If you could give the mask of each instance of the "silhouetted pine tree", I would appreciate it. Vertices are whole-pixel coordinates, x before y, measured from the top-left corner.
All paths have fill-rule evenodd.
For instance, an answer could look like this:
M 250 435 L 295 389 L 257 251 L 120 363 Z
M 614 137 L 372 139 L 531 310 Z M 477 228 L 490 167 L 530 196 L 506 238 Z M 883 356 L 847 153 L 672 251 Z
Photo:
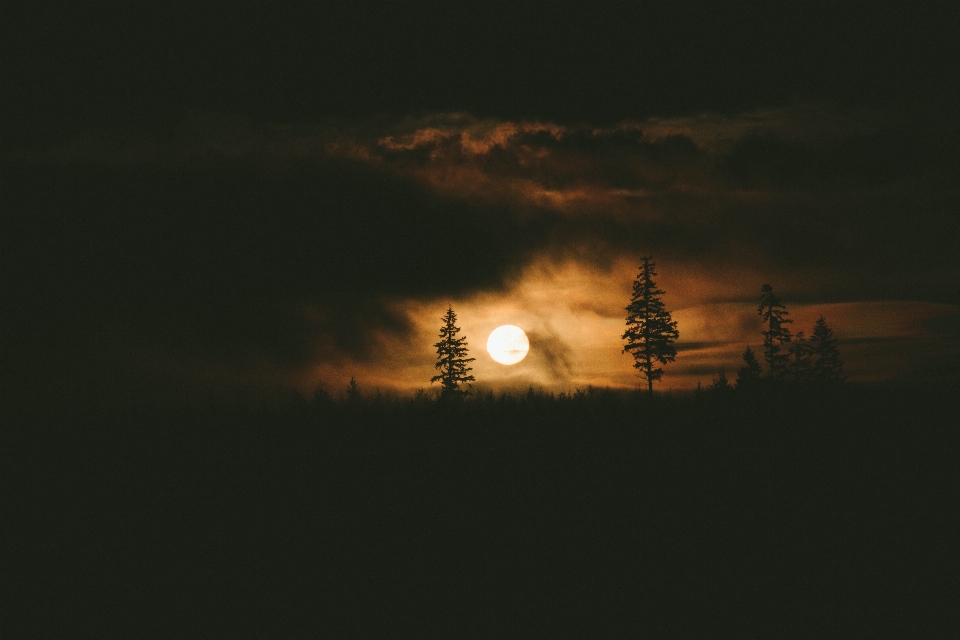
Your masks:
M 451 306 L 442 319 L 444 323 L 440 331 L 440 342 L 436 343 L 438 361 L 435 366 L 441 373 L 431 378 L 431 383 L 441 381 L 441 398 L 460 397 L 466 393 L 460 388 L 461 384 L 475 381 L 475 377 L 467 373 L 473 369 L 466 365 L 476 359 L 464 357 L 467 355 L 466 337 L 455 337 L 460 330 L 456 325 L 456 315 Z
M 733 388 L 730 384 L 724 370 L 720 369 L 716 377 L 714 377 L 709 388 L 711 392 L 723 394 L 727 393 L 733 390 Z
M 803 331 L 798 331 L 795 335 L 791 346 L 789 350 L 790 356 L 789 370 L 794 382 L 799 383 L 805 382 L 809 379 L 811 363 L 810 348 L 805 337 Z
M 757 388 L 760 383 L 762 372 L 761 366 L 753 351 L 748 344 L 743 354 L 744 366 L 738 372 L 736 383 L 736 389 L 740 391 L 749 391 Z
M 820 316 L 816 322 L 810 342 L 810 353 L 813 359 L 810 376 L 813 381 L 821 383 L 841 383 L 845 378 L 843 371 L 843 362 L 840 358 L 836 340 L 824 317 Z
M 346 389 L 346 399 L 348 403 L 358 403 L 362 398 L 361 390 L 359 385 L 352 375 Z
M 626 307 L 627 315 L 626 322 L 627 328 L 621 339 L 628 341 L 622 351 L 631 353 L 635 360 L 634 366 L 647 382 L 649 394 L 653 392 L 653 382 L 660 379 L 663 374 L 663 369 L 655 366 L 655 363 L 665 364 L 675 360 L 676 352 L 674 344 L 679 335 L 676 322 L 672 320 L 670 312 L 666 310 L 660 296 L 666 292 L 658 289 L 652 278 L 656 275 L 655 266 L 650 257 L 642 257 L 642 264 L 637 278 L 634 283 L 630 305 Z
M 333 400 L 323 385 L 318 385 L 313 394 L 311 404 L 314 410 L 319 411 L 323 411 L 330 408 L 333 404 Z
M 785 371 L 790 357 L 787 353 L 782 352 L 782 345 L 791 341 L 790 331 L 783 325 L 793 322 L 787 318 L 788 313 L 785 306 L 774 293 L 771 285 L 765 283 L 762 287 L 762 294 L 758 312 L 767 328 L 762 333 L 764 339 L 763 344 L 763 354 L 769 368 L 769 378 L 774 379 L 781 378 Z

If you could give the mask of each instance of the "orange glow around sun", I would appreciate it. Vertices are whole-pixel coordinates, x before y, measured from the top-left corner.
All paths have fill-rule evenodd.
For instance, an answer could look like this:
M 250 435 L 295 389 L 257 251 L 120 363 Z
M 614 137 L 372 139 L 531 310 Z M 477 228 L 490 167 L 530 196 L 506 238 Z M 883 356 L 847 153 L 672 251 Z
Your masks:
M 617 260 L 606 270 L 571 261 L 557 262 L 544 258 L 526 267 L 505 291 L 477 293 L 460 299 L 427 301 L 397 300 L 394 306 L 410 320 L 413 330 L 404 342 L 385 336 L 378 348 L 383 357 L 375 362 L 342 362 L 317 364 L 305 372 L 300 385 L 305 392 L 320 382 L 337 389 L 353 375 L 367 387 L 409 393 L 421 387 L 429 390 L 436 357 L 432 345 L 437 341 L 440 319 L 449 304 L 454 308 L 471 354 L 475 389 L 514 391 L 533 386 L 557 392 L 589 387 L 632 389 L 640 384 L 629 356 L 621 351 L 625 312 L 637 266 L 627 259 Z M 761 282 L 758 274 L 708 273 L 706 269 L 678 268 L 666 260 L 658 262 L 658 285 L 666 292 L 663 298 L 681 330 L 676 361 L 665 366 L 665 374 L 657 389 L 668 391 L 690 391 L 700 382 L 706 385 L 721 368 L 734 379 L 745 346 L 761 347 L 760 325 L 752 290 L 746 291 L 742 302 L 713 302 L 710 297 L 736 288 L 742 282 Z M 957 314 L 954 307 L 929 303 L 854 302 L 813 305 L 788 305 L 794 329 L 810 331 L 818 315 L 825 315 L 841 340 L 855 340 L 846 347 L 849 374 L 855 379 L 871 379 L 868 372 L 879 369 L 876 354 L 857 345 L 892 336 L 918 335 L 925 320 Z M 485 354 L 487 337 L 504 323 L 522 327 L 530 339 L 527 357 L 507 367 Z

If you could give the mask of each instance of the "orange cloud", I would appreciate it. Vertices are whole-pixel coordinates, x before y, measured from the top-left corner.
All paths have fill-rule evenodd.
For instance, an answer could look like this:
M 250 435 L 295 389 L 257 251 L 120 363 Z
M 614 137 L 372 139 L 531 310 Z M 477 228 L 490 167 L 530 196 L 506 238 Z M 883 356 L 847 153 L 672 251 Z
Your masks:
M 428 127 L 400 137 L 399 141 L 392 136 L 385 136 L 377 141 L 378 145 L 392 151 L 407 150 L 412 150 L 424 146 L 431 145 L 435 145 L 450 138 L 451 134 L 435 127 Z
M 428 388 L 435 358 L 433 347 L 444 310 L 452 304 L 470 349 L 477 389 L 516 390 L 532 385 L 559 392 L 590 386 L 629 389 L 639 385 L 630 357 L 621 352 L 625 312 L 637 266 L 628 258 L 618 258 L 606 268 L 590 266 L 573 259 L 554 260 L 544 257 L 529 263 L 503 291 L 472 293 L 461 298 L 429 300 L 395 300 L 395 307 L 408 318 L 414 328 L 406 342 L 384 339 L 381 359 L 367 363 L 318 364 L 310 380 L 333 380 L 332 388 L 340 389 L 353 374 L 368 388 L 396 389 L 405 395 L 420 387 Z M 657 282 L 666 292 L 663 297 L 680 329 L 677 361 L 666 366 L 660 390 L 691 391 L 698 382 L 706 386 L 721 368 L 733 382 L 746 344 L 761 350 L 761 324 L 753 294 L 760 281 L 752 274 L 714 273 L 661 260 Z M 815 320 L 822 314 L 835 331 L 850 380 L 864 382 L 888 377 L 899 371 L 922 371 L 931 356 L 931 327 L 939 327 L 941 353 L 960 355 L 957 334 L 948 330 L 958 320 L 957 306 L 922 302 L 893 302 L 871 301 L 792 305 L 788 303 L 793 331 L 803 330 L 809 337 Z M 542 341 L 532 340 L 530 355 L 517 366 L 498 365 L 486 354 L 484 346 L 489 333 L 501 324 L 515 324 Z M 715 302 L 719 287 L 723 296 L 739 293 L 741 302 Z

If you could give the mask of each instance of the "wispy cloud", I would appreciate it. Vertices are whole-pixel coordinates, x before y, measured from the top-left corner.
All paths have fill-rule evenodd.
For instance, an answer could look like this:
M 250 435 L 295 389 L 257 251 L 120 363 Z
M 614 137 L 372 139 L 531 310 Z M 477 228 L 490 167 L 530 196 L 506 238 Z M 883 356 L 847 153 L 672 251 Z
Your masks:
M 622 316 L 639 255 L 652 254 L 661 266 L 660 281 L 681 328 L 680 355 L 664 385 L 691 385 L 708 370 L 735 367 L 744 343 L 758 341 L 754 303 L 761 283 L 772 282 L 805 327 L 821 309 L 851 350 L 850 367 L 863 379 L 894 367 L 874 339 L 929 340 L 953 316 L 960 266 L 953 242 L 960 230 L 958 131 L 876 113 L 809 104 L 732 115 L 710 114 L 623 122 L 613 127 L 477 117 L 464 113 L 442 113 L 403 119 L 386 117 L 293 124 L 259 122 L 220 114 L 194 114 L 162 131 L 135 128 L 102 130 L 41 146 L 2 150 L 3 165 L 54 177 L 20 193 L 20 203 L 50 198 L 37 225 L 68 229 L 77 267 L 72 276 L 104 291 L 85 313 L 93 317 L 104 309 L 134 288 L 144 290 L 142 312 L 122 310 L 138 326 L 160 328 L 172 335 L 163 345 L 145 334 L 132 339 L 131 351 L 156 354 L 159 370 L 206 370 L 220 380 L 260 375 L 305 388 L 323 379 L 338 387 L 354 374 L 368 385 L 416 388 L 429 378 L 436 311 L 453 301 L 477 350 L 495 325 L 510 322 L 529 328 L 535 349 L 523 364 L 510 369 L 478 360 L 482 379 L 505 385 L 634 385 L 629 359 L 621 353 Z M 11 255 L 27 265 L 31 246 L 21 242 Z M 108 213 L 87 222 L 79 203 Z M 95 260 L 87 253 L 102 238 L 111 238 Z M 905 345 L 896 358 L 919 365 Z M 940 342 L 953 350 L 955 330 Z M 105 332 L 119 323 L 105 313 Z

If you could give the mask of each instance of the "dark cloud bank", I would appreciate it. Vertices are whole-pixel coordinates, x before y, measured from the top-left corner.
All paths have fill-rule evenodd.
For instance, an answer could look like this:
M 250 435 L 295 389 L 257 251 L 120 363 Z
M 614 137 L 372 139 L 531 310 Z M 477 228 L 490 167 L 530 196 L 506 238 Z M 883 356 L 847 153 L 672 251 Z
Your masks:
M 877 17 L 877 24 L 846 39 L 843 25 L 782 13 L 745 22 L 729 16 L 626 15 L 497 17 L 479 12 L 396 12 L 390 20 L 325 21 L 319 33 L 287 9 L 268 16 L 117 12 L 103 17 L 72 9 L 49 19 L 23 14 L 5 22 L 19 27 L 4 43 L 18 52 L 5 72 L 2 104 L 3 334 L 4 399 L 99 405 L 151 397 L 159 401 L 199 389 L 268 380 L 282 386 L 282 373 L 321 359 L 376 358 L 374 336 L 406 337 L 409 320 L 391 311 L 390 300 L 458 295 L 501 287 L 536 255 L 569 256 L 603 265 L 619 255 L 655 254 L 665 270 L 671 261 L 752 265 L 794 292 L 794 302 L 900 299 L 958 303 L 959 138 L 956 113 L 956 42 L 944 29 L 920 30 L 938 19 Z M 775 119 L 756 127 L 756 109 L 788 114 L 810 103 L 844 121 L 806 137 Z M 535 122 L 564 129 L 519 131 L 481 153 L 466 153 L 462 133 L 482 124 Z M 390 149 L 377 141 L 422 130 L 429 119 L 450 134 L 407 149 Z M 488 37 L 495 25 L 514 44 L 505 48 Z M 430 47 L 417 44 L 419 33 L 434 34 Z M 745 300 L 761 283 L 744 283 Z
M 382 296 L 414 297 L 456 293 L 476 287 L 495 287 L 540 233 L 506 220 L 503 211 L 472 209 L 429 197 L 413 187 L 361 167 L 333 164 L 312 168 L 310 178 L 273 181 L 260 175 L 170 176 L 135 169 L 7 170 L 4 179 L 10 243 L 4 251 L 16 303 L 7 308 L 7 329 L 17 340 L 6 343 L 23 367 L 17 376 L 34 388 L 61 390 L 72 384 L 124 384 L 122 372 L 146 354 L 147 363 L 157 354 L 206 366 L 255 367 L 261 360 L 281 366 L 301 366 L 311 358 L 335 357 L 341 352 L 369 358 L 367 332 L 382 328 L 403 336 L 406 318 L 395 317 L 379 302 Z
M 658 139 L 642 132 L 606 134 L 571 128 L 557 137 L 542 132 L 516 133 L 468 155 L 457 132 L 394 152 L 374 143 L 375 131 L 348 138 L 363 159 L 342 159 L 320 151 L 296 154 L 288 135 L 273 139 L 274 156 L 265 158 L 248 126 L 227 123 L 213 142 L 210 127 L 188 127 L 167 147 L 140 134 L 129 139 L 115 133 L 6 160 L 3 181 L 7 231 L 4 258 L 12 284 L 6 316 L 8 361 L 22 362 L 11 382 L 17 388 L 64 392 L 75 402 L 176 394 L 176 386 L 239 384 L 244 378 L 280 385 L 278 372 L 345 357 L 377 360 L 376 341 L 385 335 L 404 340 L 409 320 L 391 310 L 390 300 L 425 299 L 498 289 L 535 255 L 571 256 L 601 264 L 617 256 L 653 252 L 663 261 L 733 263 L 764 269 L 793 290 L 793 302 L 895 299 L 956 302 L 958 200 L 950 178 L 958 171 L 956 133 L 924 140 L 905 129 L 883 129 L 870 136 L 842 134 L 825 142 L 787 141 L 773 133 L 751 134 L 711 147 L 676 133 Z M 523 197 L 529 185 L 561 193 L 570 189 L 589 194 L 558 209 Z M 419 179 L 423 171 L 472 170 L 448 191 Z M 316 149 L 330 149 L 330 133 L 313 133 Z M 743 283 L 742 299 L 750 300 L 757 283 Z M 470 190 L 475 178 L 489 194 Z

